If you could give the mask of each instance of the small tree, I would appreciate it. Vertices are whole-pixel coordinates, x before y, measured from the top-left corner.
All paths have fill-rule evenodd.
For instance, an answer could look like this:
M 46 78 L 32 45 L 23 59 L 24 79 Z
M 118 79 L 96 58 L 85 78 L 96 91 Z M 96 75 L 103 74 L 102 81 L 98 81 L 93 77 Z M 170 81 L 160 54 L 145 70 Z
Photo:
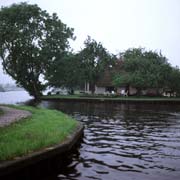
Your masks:
M 69 28 L 59 20 L 56 14 L 50 16 L 46 11 L 42 11 L 37 5 L 29 5 L 25 3 L 19 4 L 14 4 L 9 7 L 2 7 L 0 11 L 0 56 L 2 59 L 2 64 L 5 71 L 14 79 L 15 79 L 17 84 L 25 88 L 29 93 L 37 99 L 41 96 L 42 91 L 45 89 L 46 85 L 42 83 L 42 80 L 47 71 L 57 57 L 63 56 L 69 46 L 68 39 L 73 37 L 73 29 Z
M 92 93 L 94 93 L 95 88 L 95 84 L 98 79 L 102 74 L 107 66 L 111 65 L 113 62 L 113 60 L 114 56 L 109 53 L 103 46 L 101 43 L 98 43 L 90 37 L 87 38 L 84 43 L 85 47 L 85 48 L 80 51 L 79 55 L 81 59 L 81 68 L 84 81 L 90 83 Z

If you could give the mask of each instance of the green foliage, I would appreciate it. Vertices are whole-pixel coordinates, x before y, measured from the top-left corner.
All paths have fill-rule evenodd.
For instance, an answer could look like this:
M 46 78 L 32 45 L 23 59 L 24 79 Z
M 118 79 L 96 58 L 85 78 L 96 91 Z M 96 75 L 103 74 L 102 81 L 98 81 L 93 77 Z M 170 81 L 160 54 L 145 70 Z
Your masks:
M 114 78 L 114 83 L 117 87 L 125 83 L 131 85 L 135 87 L 139 90 L 149 88 L 163 88 L 168 86 L 169 78 L 170 73 L 171 75 L 172 69 L 172 68 L 165 57 L 160 53 L 155 52 L 151 51 L 145 51 L 145 49 L 139 48 L 138 49 L 134 48 L 135 49 L 129 49 L 123 53 L 121 58 L 123 59 L 123 68 L 126 73 L 125 75 L 119 74 L 117 74 Z
M 80 52 L 76 54 L 70 53 L 66 54 L 65 56 L 55 60 L 54 66 L 52 66 L 50 70 L 47 74 L 47 78 L 50 86 L 59 87 L 64 87 L 68 88 L 72 90 L 75 88 L 84 86 L 84 83 L 87 82 L 94 85 L 97 80 L 104 70 L 107 65 L 112 64 L 112 62 L 113 56 L 109 54 L 105 48 L 103 47 L 101 43 L 97 43 L 96 41 L 91 39 L 89 36 L 85 42 L 84 41 L 85 47 L 85 48 L 80 51 Z
M 26 107 L 27 106 L 19 107 L 15 106 L 14 108 L 18 108 L 32 112 L 32 116 L 26 119 L 18 122 L 6 127 L 0 128 L 0 161 L 5 160 L 11 159 L 17 156 L 21 156 L 29 153 L 35 151 L 63 142 L 67 137 L 67 136 L 71 134 L 77 125 L 76 121 L 64 114 L 55 110 L 42 109 L 38 108 Z
M 113 79 L 113 83 L 116 87 L 121 86 L 123 86 L 129 84 L 131 81 L 130 77 L 131 79 L 131 77 L 129 73 L 128 73 L 122 72 L 124 73 L 116 73 Z
M 171 90 L 176 92 L 179 97 L 180 95 L 180 69 L 177 67 L 171 69 L 171 73 L 169 73 L 168 78 L 167 84 L 167 88 L 169 88 Z
M 81 87 L 79 86 L 83 83 L 85 83 L 82 80 L 80 57 L 76 54 L 69 53 L 62 58 L 56 60 L 49 70 L 49 71 L 47 74 L 48 84 L 53 87 L 64 87 L 68 88 L 72 90 L 75 88 Z
M 79 55 L 81 59 L 81 73 L 84 80 L 84 82 L 88 82 L 92 85 L 96 84 L 95 83 L 104 71 L 106 67 L 107 67 L 113 63 L 114 56 L 109 53 L 103 46 L 102 44 L 97 42 L 89 37 L 84 41 L 85 48 L 80 51 Z
M 54 60 L 61 57 L 65 54 L 69 47 L 68 39 L 73 37 L 73 29 L 69 28 L 59 20 L 56 14 L 54 14 L 51 16 L 45 11 L 41 10 L 37 5 L 29 5 L 25 3 L 19 4 L 14 4 L 9 7 L 2 7 L 0 11 L 0 56 L 3 61 L 3 67 L 8 74 L 15 79 L 18 84 L 22 86 L 33 96 L 37 99 L 41 94 L 42 90 L 44 90 L 46 86 L 43 84 L 41 79 L 45 76 L 47 69 L 52 65 Z

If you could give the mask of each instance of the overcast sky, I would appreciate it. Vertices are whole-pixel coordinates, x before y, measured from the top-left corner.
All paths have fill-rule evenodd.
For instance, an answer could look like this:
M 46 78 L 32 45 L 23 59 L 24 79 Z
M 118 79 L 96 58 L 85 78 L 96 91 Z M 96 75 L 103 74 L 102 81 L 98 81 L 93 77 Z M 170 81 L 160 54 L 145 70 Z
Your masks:
M 50 13 L 56 12 L 61 20 L 70 27 L 72 27 L 76 30 L 74 32 L 77 38 L 75 42 L 71 43 L 74 50 L 78 50 L 83 47 L 83 42 L 87 37 L 88 34 L 94 39 L 103 43 L 104 46 L 112 53 L 116 54 L 131 47 L 145 47 L 145 48 L 159 51 L 161 50 L 163 55 L 165 55 L 173 66 L 178 65 L 180 68 L 180 0 L 29 0 L 28 3 L 37 4 L 44 10 L 46 10 Z M 0 0 L 0 6 L 6 6 L 14 3 L 23 2 L 19 0 Z M 11 82 L 11 80 L 2 74 L 2 69 L 0 66 L 0 83 Z

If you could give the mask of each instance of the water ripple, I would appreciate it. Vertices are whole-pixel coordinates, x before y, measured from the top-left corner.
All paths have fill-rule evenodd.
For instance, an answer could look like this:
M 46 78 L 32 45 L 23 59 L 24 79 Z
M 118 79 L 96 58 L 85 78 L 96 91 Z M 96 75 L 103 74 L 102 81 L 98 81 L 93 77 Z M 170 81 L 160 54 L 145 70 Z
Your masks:
M 80 147 L 72 153 L 72 156 L 67 157 L 69 164 L 59 174 L 59 179 L 72 179 L 83 180 L 87 179 L 110 180 L 120 180 L 118 179 L 129 180 L 133 179 L 136 180 L 152 179 L 167 180 L 179 180 L 180 174 L 180 107 L 176 106 L 169 106 L 157 105 L 159 106 L 124 104 L 112 104 L 74 103 L 70 103 L 50 102 L 49 108 L 58 109 L 70 115 L 84 123 L 85 127 L 85 133 L 83 141 Z

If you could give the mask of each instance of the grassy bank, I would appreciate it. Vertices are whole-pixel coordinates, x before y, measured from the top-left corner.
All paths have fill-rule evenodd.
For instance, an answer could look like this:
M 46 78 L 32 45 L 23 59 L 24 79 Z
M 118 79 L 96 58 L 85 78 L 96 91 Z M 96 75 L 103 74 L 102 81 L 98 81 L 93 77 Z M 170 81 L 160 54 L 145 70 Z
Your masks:
M 93 99 L 100 100 L 109 100 L 118 101 L 116 100 L 121 101 L 180 101 L 180 98 L 174 97 L 168 98 L 170 97 L 155 97 L 139 96 L 140 97 L 136 96 L 123 97 L 121 96 L 110 96 L 94 95 L 46 95 L 48 96 L 43 96 L 42 99 L 78 99 L 82 100 L 80 99 L 89 100 Z
M 29 107 L 25 106 L 14 106 L 17 108 L 30 111 L 32 114 L 32 116 L 27 118 L 24 120 L 13 124 L 7 127 L 0 128 L 0 161 L 12 159 L 18 156 L 21 156 L 34 151 L 39 150 L 52 145 L 61 143 L 66 139 L 68 135 L 72 133 L 76 126 L 77 122 L 68 116 L 58 111 L 38 108 Z

